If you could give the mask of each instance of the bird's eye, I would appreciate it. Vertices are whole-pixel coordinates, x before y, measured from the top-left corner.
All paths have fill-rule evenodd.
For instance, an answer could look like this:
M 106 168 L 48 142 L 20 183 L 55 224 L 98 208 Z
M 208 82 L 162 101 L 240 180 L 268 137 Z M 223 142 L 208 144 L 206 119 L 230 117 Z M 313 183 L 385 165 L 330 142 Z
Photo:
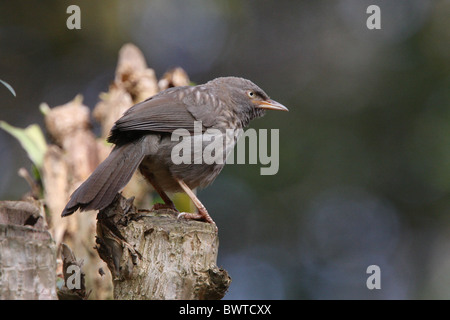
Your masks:
M 254 98 L 255 97 L 255 93 L 252 91 L 248 91 L 247 94 L 250 98 Z

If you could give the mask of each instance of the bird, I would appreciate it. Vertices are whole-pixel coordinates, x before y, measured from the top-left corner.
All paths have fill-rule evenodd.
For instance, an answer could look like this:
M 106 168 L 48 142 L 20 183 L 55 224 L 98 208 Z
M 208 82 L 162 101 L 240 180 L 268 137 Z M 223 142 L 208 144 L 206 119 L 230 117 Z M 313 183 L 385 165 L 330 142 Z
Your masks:
M 174 160 L 174 149 L 180 142 L 181 138 L 191 138 L 190 143 L 195 144 L 202 135 L 214 129 L 216 133 L 215 139 L 237 131 L 241 131 L 249 125 L 250 121 L 263 116 L 266 110 L 289 111 L 284 105 L 271 99 L 263 90 L 251 81 L 240 77 L 219 77 L 200 85 L 175 87 L 167 89 L 131 107 L 114 123 L 107 140 L 114 145 L 109 155 L 72 194 L 61 215 L 65 217 L 77 211 L 102 210 L 112 203 L 117 194 L 125 187 L 137 169 L 160 196 L 164 203 L 154 205 L 154 209 L 166 208 L 178 211 L 178 218 L 203 221 L 216 225 L 207 210 L 192 190 L 196 188 L 204 188 L 213 182 L 225 165 L 226 161 L 180 163 Z M 179 212 L 167 193 L 185 192 L 198 210 L 193 213 Z M 239 135 L 235 135 L 230 139 L 225 139 L 226 143 L 223 153 L 224 160 L 236 143 Z M 200 149 L 186 155 L 196 159 L 207 146 L 207 141 L 201 140 Z M 181 130 L 185 133 L 174 139 L 174 133 Z

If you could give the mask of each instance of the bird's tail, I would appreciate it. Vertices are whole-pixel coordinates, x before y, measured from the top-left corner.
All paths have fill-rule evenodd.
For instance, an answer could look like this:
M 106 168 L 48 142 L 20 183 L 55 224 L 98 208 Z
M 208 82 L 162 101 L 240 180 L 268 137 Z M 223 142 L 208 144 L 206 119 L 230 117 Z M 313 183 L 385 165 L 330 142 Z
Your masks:
M 105 160 L 101 163 L 84 183 L 74 191 L 69 200 L 61 215 L 64 217 L 73 214 L 79 207 L 82 211 L 87 210 L 101 210 L 108 206 L 114 199 L 117 193 L 121 191 L 129 181 L 137 168 L 144 157 L 144 153 L 139 144 L 130 143 L 120 146 L 116 146 Z

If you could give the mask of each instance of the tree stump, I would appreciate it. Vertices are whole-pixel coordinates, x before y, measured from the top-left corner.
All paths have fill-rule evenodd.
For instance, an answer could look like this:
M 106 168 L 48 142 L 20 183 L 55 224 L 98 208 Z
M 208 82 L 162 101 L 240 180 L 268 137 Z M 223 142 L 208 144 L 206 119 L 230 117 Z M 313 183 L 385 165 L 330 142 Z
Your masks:
M 97 218 L 97 249 L 100 256 L 107 264 L 114 280 L 114 299 L 185 299 L 189 300 L 208 299 L 221 299 L 225 294 L 231 281 L 226 271 L 216 266 L 219 240 L 215 226 L 204 222 L 177 220 L 176 215 L 169 210 L 147 211 L 137 211 L 133 204 L 133 198 L 127 200 L 119 194 L 111 205 L 100 212 Z
M 55 244 L 45 225 L 43 207 L 39 206 L 37 201 L 0 201 L 0 300 L 9 299 L 57 299 L 56 288 L 56 253 Z

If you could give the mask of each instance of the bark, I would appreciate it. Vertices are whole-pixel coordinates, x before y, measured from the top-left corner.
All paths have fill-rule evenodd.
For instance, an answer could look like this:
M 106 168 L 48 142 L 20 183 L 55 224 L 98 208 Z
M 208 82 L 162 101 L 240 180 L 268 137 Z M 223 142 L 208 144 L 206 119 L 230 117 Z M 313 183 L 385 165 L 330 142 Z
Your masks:
M 112 205 L 99 213 L 97 225 L 97 249 L 101 258 L 107 263 L 113 277 L 115 299 L 186 299 L 190 300 L 207 299 L 221 299 L 225 294 L 231 281 L 226 271 L 216 266 L 219 240 L 216 228 L 208 223 L 195 221 L 177 220 L 176 215 L 169 210 L 147 211 L 137 211 L 132 203 L 133 199 L 126 199 L 119 195 Z
M 91 291 L 87 292 L 85 284 L 85 274 L 82 270 L 83 260 L 77 260 L 73 251 L 65 243 L 61 244 L 62 269 L 63 283 L 57 292 L 59 300 L 85 300 L 90 296 Z
M 0 300 L 9 299 L 56 299 L 56 246 L 50 234 L 46 229 L 43 206 L 37 201 L 0 201 Z

